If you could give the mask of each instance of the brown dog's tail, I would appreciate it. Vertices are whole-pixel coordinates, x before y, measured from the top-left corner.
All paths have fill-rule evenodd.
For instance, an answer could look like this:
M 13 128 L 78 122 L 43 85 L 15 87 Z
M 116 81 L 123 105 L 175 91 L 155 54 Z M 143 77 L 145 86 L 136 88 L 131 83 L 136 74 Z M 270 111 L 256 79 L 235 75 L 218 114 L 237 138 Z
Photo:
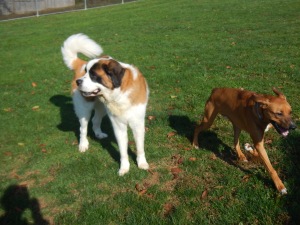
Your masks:
M 78 68 L 75 68 L 78 63 L 76 63 L 77 59 L 79 59 L 77 55 L 80 53 L 90 58 L 94 58 L 100 55 L 103 51 L 100 45 L 99 45 L 87 36 L 83 34 L 76 34 L 71 36 L 64 42 L 64 43 L 61 49 L 62 55 L 63 55 L 63 59 L 67 67 L 71 69 L 71 70 L 75 70 Z

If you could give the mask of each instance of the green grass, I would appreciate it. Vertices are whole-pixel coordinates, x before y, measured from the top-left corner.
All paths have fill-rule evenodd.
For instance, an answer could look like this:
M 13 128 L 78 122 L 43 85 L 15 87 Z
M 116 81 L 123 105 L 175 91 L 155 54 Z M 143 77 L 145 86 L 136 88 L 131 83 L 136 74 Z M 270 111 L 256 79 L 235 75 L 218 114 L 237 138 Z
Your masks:
M 219 116 L 211 129 L 200 136 L 201 150 L 191 149 L 190 141 L 194 126 L 203 112 L 204 104 L 214 86 L 241 87 L 258 92 L 271 94 L 273 86 L 278 87 L 284 92 L 293 108 L 293 116 L 298 125 L 300 116 L 299 88 L 300 82 L 300 22 L 299 18 L 300 2 L 295 0 L 288 1 L 272 0 L 261 1 L 219 0 L 180 0 L 176 1 L 162 0 L 145 0 L 123 5 L 71 13 L 5 22 L 0 22 L 0 69 L 1 73 L 0 96 L 0 175 L 1 219 L 13 213 L 13 218 L 20 224 L 16 212 L 31 225 L 46 219 L 51 224 L 283 224 L 297 224 L 300 220 L 300 175 L 299 130 L 294 131 L 284 140 L 273 130 L 267 133 L 266 138 L 272 142 L 265 144 L 270 158 L 288 190 L 288 195 L 280 197 L 263 166 L 259 162 L 238 163 L 233 150 L 233 131 L 230 123 Z M 138 66 L 147 79 L 151 91 L 147 116 L 154 116 L 153 120 L 146 119 L 147 130 L 145 143 L 147 157 L 151 167 L 150 172 L 139 170 L 135 163 L 135 146 L 130 144 L 131 170 L 124 178 L 117 175 L 119 164 L 119 153 L 108 117 L 104 121 L 103 128 L 110 136 L 105 140 L 99 142 L 89 130 L 90 149 L 84 154 L 79 153 L 77 143 L 79 124 L 74 113 L 70 93 L 72 74 L 63 63 L 60 51 L 60 47 L 66 38 L 74 33 L 84 33 L 101 44 L 105 53 L 119 60 Z M 240 139 L 241 143 L 252 142 L 244 132 Z M 174 168 L 180 168 L 180 174 L 174 178 Z

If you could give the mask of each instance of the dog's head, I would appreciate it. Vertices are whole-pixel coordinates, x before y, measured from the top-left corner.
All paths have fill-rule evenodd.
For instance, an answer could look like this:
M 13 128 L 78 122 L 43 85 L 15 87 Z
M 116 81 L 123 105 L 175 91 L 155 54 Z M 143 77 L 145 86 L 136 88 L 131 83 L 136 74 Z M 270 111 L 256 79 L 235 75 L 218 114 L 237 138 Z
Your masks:
M 289 131 L 295 129 L 296 127 L 295 123 L 292 121 L 291 114 L 292 110 L 290 105 L 287 101 L 285 96 L 279 91 L 277 89 L 273 88 L 273 90 L 276 95 L 277 96 L 261 95 L 254 95 L 254 100 L 256 103 L 256 107 L 261 109 L 261 115 L 257 114 L 266 122 L 272 124 L 278 133 L 285 137 L 288 135 Z
M 125 68 L 122 67 L 120 63 L 110 57 L 104 57 L 92 60 L 87 63 L 85 69 L 86 72 L 84 76 L 76 80 L 76 83 L 83 96 L 88 97 L 96 96 L 101 95 L 101 90 L 108 89 L 112 90 L 121 86 L 121 82 L 125 72 Z

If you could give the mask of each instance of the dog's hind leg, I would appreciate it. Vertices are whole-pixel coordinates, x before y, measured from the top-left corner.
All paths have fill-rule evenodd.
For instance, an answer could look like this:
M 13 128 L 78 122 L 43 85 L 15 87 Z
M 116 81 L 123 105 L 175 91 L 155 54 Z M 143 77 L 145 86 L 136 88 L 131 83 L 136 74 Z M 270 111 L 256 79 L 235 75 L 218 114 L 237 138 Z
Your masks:
M 133 120 L 129 122 L 129 126 L 131 127 L 134 137 L 136 145 L 137 151 L 137 163 L 139 168 L 142 169 L 146 170 L 149 169 L 149 166 L 146 160 L 144 148 L 144 142 L 145 130 L 145 126 L 144 117 L 140 116 L 141 117 L 137 117 Z
M 194 133 L 193 140 L 193 146 L 198 149 L 199 148 L 198 137 L 199 133 L 205 130 L 209 129 L 216 117 L 218 113 L 218 112 L 215 108 L 214 104 L 210 101 L 207 101 L 205 108 L 204 116 L 202 120 L 200 125 L 196 126 Z
M 93 129 L 94 132 L 96 137 L 99 139 L 106 138 L 108 136 L 107 134 L 102 132 L 101 127 L 102 120 L 103 118 L 106 114 L 106 110 L 102 102 L 96 101 L 95 104 L 95 108 L 94 106 L 95 111 L 94 115 L 92 119 Z
M 236 126 L 233 123 L 234 135 L 234 146 L 237 153 L 238 157 L 240 161 L 246 162 L 248 161 L 244 154 L 242 152 L 240 148 L 239 140 L 240 132 L 241 134 L 241 129 Z

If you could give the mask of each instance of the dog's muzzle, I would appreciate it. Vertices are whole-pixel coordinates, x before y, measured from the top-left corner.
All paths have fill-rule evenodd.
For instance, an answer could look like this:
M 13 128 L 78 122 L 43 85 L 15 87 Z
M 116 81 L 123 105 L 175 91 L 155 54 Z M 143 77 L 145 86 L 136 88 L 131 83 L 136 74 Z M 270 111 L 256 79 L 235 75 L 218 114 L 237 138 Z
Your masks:
M 297 127 L 295 123 L 293 122 L 291 122 L 289 128 L 289 130 L 295 130 Z

